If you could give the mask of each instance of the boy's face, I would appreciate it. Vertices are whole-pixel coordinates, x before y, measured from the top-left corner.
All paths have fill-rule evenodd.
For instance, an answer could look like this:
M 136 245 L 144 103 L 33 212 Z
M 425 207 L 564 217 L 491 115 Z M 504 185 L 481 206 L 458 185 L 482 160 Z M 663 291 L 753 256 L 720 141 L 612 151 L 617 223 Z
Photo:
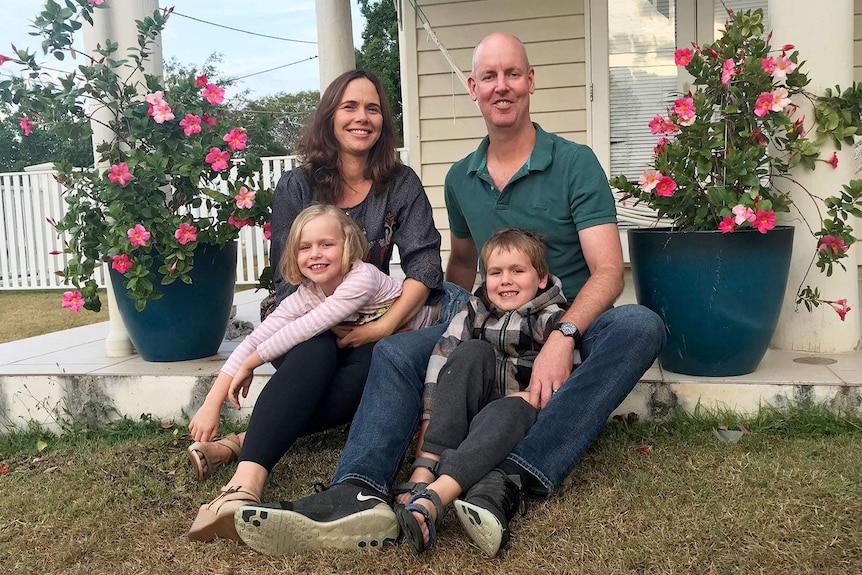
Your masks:
M 505 311 L 509 311 L 517 309 L 533 299 L 540 288 L 546 287 L 548 276 L 540 277 L 525 253 L 517 249 L 505 250 L 499 248 L 492 251 L 485 262 L 486 274 L 486 288 L 489 300 L 496 306 Z

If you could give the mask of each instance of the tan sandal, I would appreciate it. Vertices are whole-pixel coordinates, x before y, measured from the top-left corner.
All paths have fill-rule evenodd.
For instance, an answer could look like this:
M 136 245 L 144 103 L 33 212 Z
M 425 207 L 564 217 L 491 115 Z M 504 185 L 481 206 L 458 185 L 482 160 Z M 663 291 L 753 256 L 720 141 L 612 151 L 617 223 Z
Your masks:
M 197 515 L 188 533 L 188 540 L 207 542 L 220 538 L 229 539 L 242 543 L 234 526 L 234 514 L 236 510 L 244 505 L 261 503 L 259 497 L 241 486 L 226 486 L 221 489 L 221 493 L 211 502 L 201 506 Z
M 236 434 L 231 434 L 212 442 L 196 442 L 190 445 L 187 449 L 188 456 L 196 473 L 197 478 L 200 482 L 209 478 L 219 469 L 225 465 L 234 461 L 238 458 L 241 448 L 239 436 Z M 225 461 L 215 462 L 213 457 L 211 451 L 216 444 L 226 447 L 233 453 Z

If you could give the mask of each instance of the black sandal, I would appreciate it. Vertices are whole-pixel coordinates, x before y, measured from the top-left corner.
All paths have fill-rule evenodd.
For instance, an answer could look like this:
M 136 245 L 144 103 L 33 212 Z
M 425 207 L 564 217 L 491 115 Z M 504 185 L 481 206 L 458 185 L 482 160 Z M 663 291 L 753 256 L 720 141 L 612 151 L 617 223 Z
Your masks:
M 421 492 L 427 488 L 430 483 L 422 482 L 415 482 L 410 481 L 399 484 L 395 487 L 394 494 L 395 498 L 402 494 L 409 493 L 411 497 Z M 430 471 L 436 480 L 438 476 L 439 462 L 427 457 L 420 457 L 416 459 L 411 467 L 411 471 L 420 468 L 424 468 Z
M 443 506 L 438 494 L 430 489 L 424 489 L 413 495 L 406 505 L 395 510 L 397 520 L 402 533 L 406 536 L 407 542 L 414 553 L 419 554 L 432 548 L 436 540 L 436 532 L 442 523 L 444 511 Z M 430 512 L 424 506 L 414 503 L 421 499 L 430 500 L 434 505 L 437 517 L 432 520 Z M 412 512 L 418 513 L 423 517 L 428 529 L 428 542 L 425 544 L 421 526 Z

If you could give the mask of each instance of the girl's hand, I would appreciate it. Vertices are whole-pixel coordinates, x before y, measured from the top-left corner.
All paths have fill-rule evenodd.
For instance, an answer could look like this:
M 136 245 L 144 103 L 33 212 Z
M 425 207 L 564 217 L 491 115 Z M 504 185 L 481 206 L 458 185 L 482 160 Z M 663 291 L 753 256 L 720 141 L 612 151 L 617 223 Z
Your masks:
M 375 342 L 391 334 L 381 320 L 376 320 L 360 326 L 350 327 L 336 326 L 331 329 L 337 338 L 337 344 L 339 348 L 352 347 L 358 347 L 368 343 Z
M 245 367 L 240 367 L 236 374 L 231 382 L 228 392 L 228 398 L 231 404 L 237 409 L 241 409 L 239 401 L 239 395 L 241 390 L 243 399 L 247 397 L 253 375 L 253 371 Z
M 212 405 L 205 402 L 198 410 L 192 419 L 189 424 L 189 431 L 193 438 L 197 441 L 205 442 L 212 441 L 217 434 L 220 421 L 220 404 Z

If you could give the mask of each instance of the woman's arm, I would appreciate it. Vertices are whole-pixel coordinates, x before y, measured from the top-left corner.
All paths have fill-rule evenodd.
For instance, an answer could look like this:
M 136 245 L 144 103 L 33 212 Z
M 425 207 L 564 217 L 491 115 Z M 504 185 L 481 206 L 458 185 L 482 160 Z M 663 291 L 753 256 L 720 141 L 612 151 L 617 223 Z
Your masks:
M 421 282 L 410 278 L 404 281 L 401 295 L 381 317 L 374 321 L 360 326 L 350 327 L 336 326 L 332 330 L 338 338 L 338 347 L 358 347 L 367 343 L 375 342 L 394 333 L 413 318 L 425 303 L 431 290 Z

